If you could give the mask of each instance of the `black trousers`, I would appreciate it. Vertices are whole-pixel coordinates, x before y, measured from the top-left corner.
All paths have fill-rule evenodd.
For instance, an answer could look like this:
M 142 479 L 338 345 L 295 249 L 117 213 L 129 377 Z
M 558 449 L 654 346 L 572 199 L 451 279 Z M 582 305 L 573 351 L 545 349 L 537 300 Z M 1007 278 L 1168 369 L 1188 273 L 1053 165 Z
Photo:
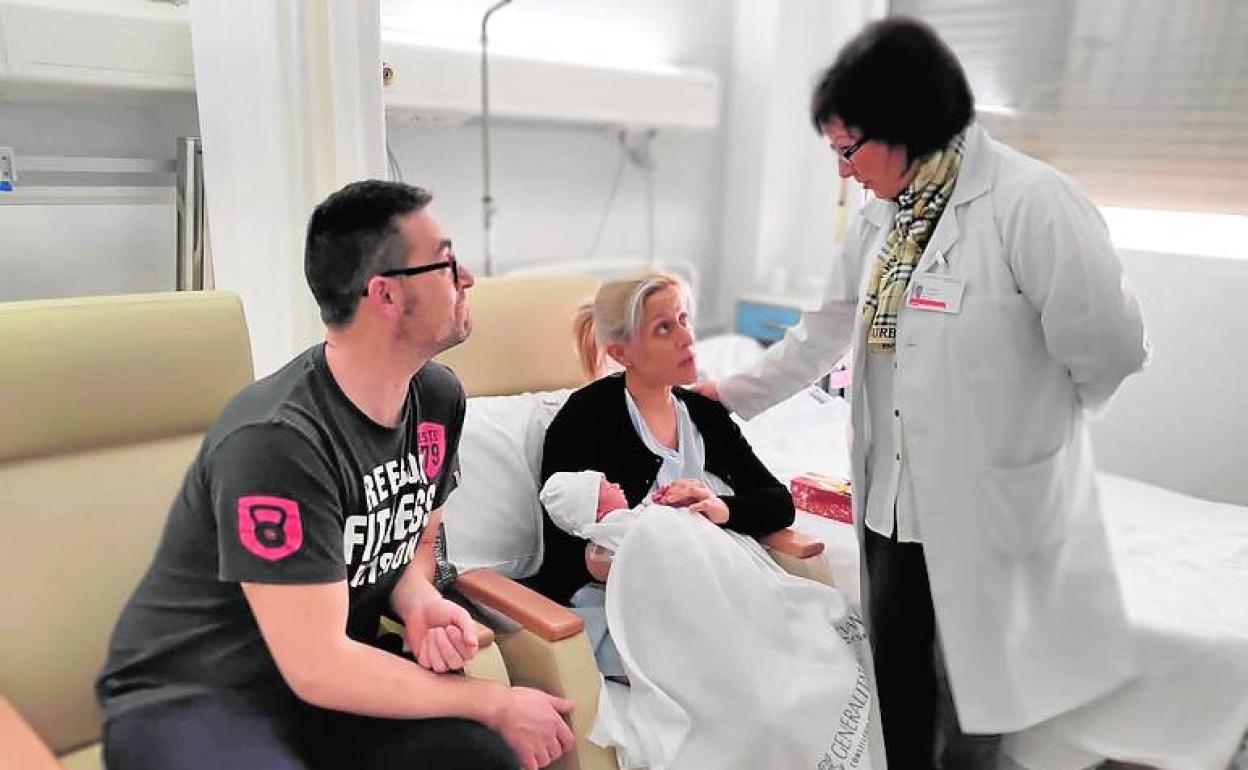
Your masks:
M 948 687 L 937 635 L 926 564 L 922 544 L 897 542 L 896 535 L 886 537 L 865 529 L 865 556 L 869 585 L 867 603 L 870 620 L 869 628 L 887 759 L 890 770 L 990 770 L 999 766 L 1001 735 L 968 735 L 961 731 Z
M 167 704 L 132 710 L 106 722 L 104 730 L 104 761 L 108 770 L 362 770 L 518 770 L 519 762 L 502 737 L 480 723 L 463 719 L 398 720 L 371 718 L 314 708 L 290 698 L 253 699 L 234 692 L 192 697 Z

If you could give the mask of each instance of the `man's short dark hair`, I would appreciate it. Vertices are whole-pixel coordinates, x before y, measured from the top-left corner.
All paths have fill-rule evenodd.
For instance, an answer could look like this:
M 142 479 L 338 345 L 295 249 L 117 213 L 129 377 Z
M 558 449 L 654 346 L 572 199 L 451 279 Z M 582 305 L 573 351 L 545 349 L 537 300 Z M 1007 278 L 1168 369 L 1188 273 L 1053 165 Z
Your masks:
M 305 277 L 319 307 L 322 320 L 328 326 L 343 326 L 352 319 L 368 279 L 382 271 L 404 267 L 408 247 L 398 228 L 398 217 L 424 208 L 433 198 L 431 193 L 421 188 L 398 182 L 367 180 L 348 184 L 331 195 L 316 208 L 309 220 L 305 245 Z
M 866 138 L 905 148 L 909 159 L 921 158 L 946 146 L 972 120 L 974 107 L 972 94 L 964 71 L 956 57 L 930 26 L 916 19 L 898 16 L 872 22 L 843 47 L 832 65 L 824 72 L 812 94 L 811 117 L 817 132 L 834 117 Z

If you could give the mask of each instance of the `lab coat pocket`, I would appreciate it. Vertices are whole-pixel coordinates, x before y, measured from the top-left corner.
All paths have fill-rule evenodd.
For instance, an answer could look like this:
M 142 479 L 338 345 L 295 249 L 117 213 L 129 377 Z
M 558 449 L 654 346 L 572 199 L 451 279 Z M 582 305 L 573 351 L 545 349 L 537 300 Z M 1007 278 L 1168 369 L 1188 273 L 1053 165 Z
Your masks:
M 999 551 L 1016 556 L 1027 556 L 1049 550 L 1061 542 L 1071 504 L 1071 482 L 1064 468 L 1067 449 L 1064 443 L 1058 450 L 1035 462 L 1015 467 L 988 467 L 986 475 L 987 509 L 985 526 L 989 540 Z

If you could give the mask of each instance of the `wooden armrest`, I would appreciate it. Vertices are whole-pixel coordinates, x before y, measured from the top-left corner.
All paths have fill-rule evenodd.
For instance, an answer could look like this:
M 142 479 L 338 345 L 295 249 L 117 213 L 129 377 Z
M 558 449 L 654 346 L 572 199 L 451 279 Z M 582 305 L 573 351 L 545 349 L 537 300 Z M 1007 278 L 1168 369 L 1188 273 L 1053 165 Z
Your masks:
M 759 539 L 762 544 L 770 549 L 801 559 L 809 558 L 823 553 L 825 547 L 824 543 L 790 528 L 785 528 Z
M 0 695 L 0 748 L 0 770 L 63 770 L 61 766 L 53 754 L 7 699 Z
M 583 630 L 583 620 L 570 610 L 526 587 L 489 569 L 479 568 L 463 572 L 458 576 L 455 586 L 463 594 L 473 600 L 502 613 L 541 638 L 553 642 L 572 637 Z

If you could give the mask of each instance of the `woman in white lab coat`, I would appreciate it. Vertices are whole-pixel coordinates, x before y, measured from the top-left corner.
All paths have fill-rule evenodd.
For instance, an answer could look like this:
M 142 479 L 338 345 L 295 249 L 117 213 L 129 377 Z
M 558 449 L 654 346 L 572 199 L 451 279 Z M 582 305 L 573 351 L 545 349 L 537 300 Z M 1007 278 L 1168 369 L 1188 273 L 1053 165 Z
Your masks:
M 869 26 L 844 48 L 814 91 L 811 118 L 833 148 L 841 177 L 853 177 L 874 193 L 849 234 L 839 284 L 752 370 L 699 388 L 749 418 L 827 373 L 849 345 L 853 347 L 852 426 L 854 517 L 864 558 L 863 595 L 875 657 L 889 765 L 900 770 L 934 768 L 939 744 L 945 770 L 998 766 L 1002 734 L 1017 731 L 1092 700 L 1126 682 L 1135 670 L 1125 614 L 1099 506 L 1086 421 L 1149 356 L 1141 315 L 1096 207 L 1068 177 L 993 140 L 973 121 L 972 99 L 962 67 L 927 25 L 895 16 Z

